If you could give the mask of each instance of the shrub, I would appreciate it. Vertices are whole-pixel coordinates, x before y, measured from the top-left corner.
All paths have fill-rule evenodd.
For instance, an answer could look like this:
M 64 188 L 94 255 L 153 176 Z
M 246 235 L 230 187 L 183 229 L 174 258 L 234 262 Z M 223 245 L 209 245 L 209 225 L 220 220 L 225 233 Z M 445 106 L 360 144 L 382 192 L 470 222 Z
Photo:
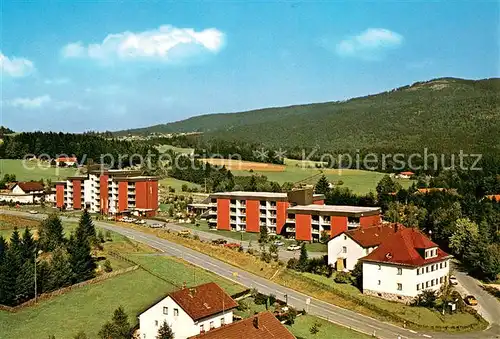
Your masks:
M 199 241 L 200 239 L 200 238 L 196 233 L 193 237 L 193 239 Z
M 296 270 L 298 263 L 298 259 L 294 258 L 292 258 L 288 260 L 287 264 L 287 268 L 290 269 Z
M 276 295 L 272 294 L 270 294 L 269 297 L 269 305 L 272 306 L 276 303 L 277 299 L 276 300 Z
M 239 302 L 238 300 L 238 305 L 237 310 L 240 311 L 245 311 L 249 309 L 248 303 L 244 300 L 240 300 Z
M 104 268 L 104 271 L 108 273 L 112 271 L 113 270 L 110 262 L 108 258 L 104 263 L 103 270 Z
M 351 282 L 350 274 L 346 272 L 337 272 L 337 273 L 334 279 L 335 282 L 341 284 L 346 284 Z

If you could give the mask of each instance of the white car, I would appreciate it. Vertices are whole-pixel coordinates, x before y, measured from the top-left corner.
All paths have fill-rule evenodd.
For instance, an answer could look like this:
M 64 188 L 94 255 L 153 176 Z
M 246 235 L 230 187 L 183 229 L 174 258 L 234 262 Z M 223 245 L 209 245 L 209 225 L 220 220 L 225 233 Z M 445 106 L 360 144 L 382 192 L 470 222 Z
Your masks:
M 458 282 L 456 277 L 454 276 L 450 276 L 449 281 L 451 285 L 458 285 Z
M 277 240 L 275 242 L 274 240 L 274 245 L 279 246 L 284 246 L 284 242 Z
M 159 223 L 154 223 L 149 226 L 152 228 L 162 228 L 164 225 L 165 224 Z
M 297 245 L 291 245 L 287 247 L 287 250 L 290 251 L 300 250 L 301 248 L 301 246 Z
M 29 213 L 32 214 L 38 214 L 38 211 L 34 210 L 30 210 Z
M 135 222 L 136 224 L 140 224 L 141 225 L 146 224 L 146 221 L 141 219 L 140 220 L 136 220 Z

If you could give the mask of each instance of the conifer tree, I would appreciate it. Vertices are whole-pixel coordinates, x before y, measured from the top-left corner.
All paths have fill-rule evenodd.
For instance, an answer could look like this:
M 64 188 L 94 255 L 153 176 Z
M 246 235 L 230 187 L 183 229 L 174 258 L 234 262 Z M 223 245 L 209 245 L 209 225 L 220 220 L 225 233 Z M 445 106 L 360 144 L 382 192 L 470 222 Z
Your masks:
M 51 214 L 44 220 L 40 224 L 38 229 L 39 241 L 40 249 L 47 252 L 53 251 L 57 247 L 65 243 L 63 226 L 61 221 L 57 214 Z
M 328 193 L 330 189 L 328 180 L 325 175 L 322 175 L 320 179 L 318 181 L 315 187 L 315 193 L 318 194 L 326 194 Z
M 49 274 L 47 278 L 46 285 L 47 290 L 55 290 L 64 287 L 68 286 L 71 284 L 73 273 L 71 265 L 69 260 L 69 256 L 65 248 L 61 247 L 57 247 L 53 253 L 51 263 L 49 267 Z
M 80 223 L 76 229 L 74 234 L 72 234 L 69 241 L 68 250 L 70 257 L 70 261 L 73 272 L 73 282 L 75 283 L 87 280 L 92 278 L 96 275 L 94 271 L 96 267 L 95 261 L 91 254 L 91 250 L 84 223 Z
M 35 240 L 34 240 L 30 230 L 26 228 L 22 236 L 22 256 L 24 260 L 25 261 L 34 260 L 34 256 L 36 249 L 36 245 Z
M 85 208 L 79 220 L 79 226 L 83 228 L 83 231 L 90 244 L 94 243 L 96 239 L 96 232 L 95 227 L 93 223 L 92 218 L 88 211 Z
M 174 334 L 172 330 L 166 321 L 164 321 L 162 325 L 160 327 L 157 334 L 156 339 L 174 339 Z

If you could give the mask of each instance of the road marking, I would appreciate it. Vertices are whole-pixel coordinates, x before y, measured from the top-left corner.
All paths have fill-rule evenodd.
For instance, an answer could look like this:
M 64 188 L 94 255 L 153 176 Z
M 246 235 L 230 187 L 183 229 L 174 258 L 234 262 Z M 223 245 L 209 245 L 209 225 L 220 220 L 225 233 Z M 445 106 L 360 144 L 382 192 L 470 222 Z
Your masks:
M 431 335 L 423 334 L 422 335 L 423 337 L 432 338 L 432 336 Z
M 418 332 L 413 330 L 410 330 L 408 331 L 414 334 L 417 334 Z

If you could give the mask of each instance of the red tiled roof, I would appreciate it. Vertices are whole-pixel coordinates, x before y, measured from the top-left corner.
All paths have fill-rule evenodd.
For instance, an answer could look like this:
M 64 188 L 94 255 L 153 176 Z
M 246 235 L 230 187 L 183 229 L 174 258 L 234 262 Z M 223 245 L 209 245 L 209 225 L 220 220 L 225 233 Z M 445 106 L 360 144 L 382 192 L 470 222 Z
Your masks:
M 446 258 L 450 257 L 450 255 L 440 249 L 437 244 L 436 244 L 419 231 L 413 228 L 404 228 L 386 239 L 379 247 L 366 256 L 359 260 L 388 263 L 412 266 L 420 266 L 440 261 Z M 427 259 L 424 259 L 424 249 L 434 248 L 434 247 L 438 248 L 438 253 L 436 257 Z
M 262 339 L 294 339 L 296 338 L 274 315 L 269 312 L 263 312 L 247 319 L 235 322 L 231 324 L 191 337 L 191 339 Z
M 238 306 L 238 305 L 224 290 L 214 283 L 205 284 L 190 288 L 185 288 L 169 294 L 170 297 L 195 321 L 226 311 L 230 310 Z
M 13 188 L 17 185 L 18 186 L 25 192 L 27 193 L 35 191 L 43 191 L 44 189 L 44 187 L 41 183 L 37 182 L 18 182 Z
M 60 157 L 56 159 L 56 162 L 77 162 L 77 158 L 75 157 Z
M 495 200 L 494 201 L 500 202 L 500 194 L 496 195 L 486 195 L 486 199 L 487 198 L 491 200 Z
M 411 176 L 415 174 L 414 173 L 409 171 L 407 171 L 399 173 L 402 175 L 407 175 Z
M 381 224 L 377 226 L 373 226 L 365 228 L 359 228 L 345 232 L 343 233 L 348 236 L 361 246 L 361 247 L 366 248 L 370 247 L 379 246 L 383 241 L 396 233 L 400 229 L 404 228 L 404 226 L 400 224 L 393 224 L 385 225 Z

